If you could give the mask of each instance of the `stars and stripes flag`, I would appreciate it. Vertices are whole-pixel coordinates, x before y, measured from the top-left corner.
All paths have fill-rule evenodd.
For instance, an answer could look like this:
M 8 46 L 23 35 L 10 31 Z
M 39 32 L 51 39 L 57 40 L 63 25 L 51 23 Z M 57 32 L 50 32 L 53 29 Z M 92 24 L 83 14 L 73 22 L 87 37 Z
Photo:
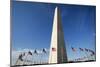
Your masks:
M 95 53 L 93 50 L 92 52 L 93 56 Z
M 73 47 L 71 47 L 72 51 L 76 52 L 75 51 L 77 50 Z
M 85 51 L 90 52 L 91 52 L 91 56 L 95 55 L 95 52 L 93 50 L 89 49 L 86 49 L 85 47 Z
M 84 49 L 82 48 L 78 48 L 81 50 L 79 51 L 84 51 Z
M 30 51 L 27 53 L 30 55 L 32 55 L 32 52 Z
M 95 52 L 93 50 L 91 56 L 95 55 Z
M 56 51 L 56 47 L 55 49 L 53 46 L 52 51 Z
M 95 52 L 94 51 L 89 49 L 89 52 L 91 52 L 91 56 L 95 55 Z
M 44 53 L 48 53 L 45 51 L 47 50 L 43 48 L 42 52 Z
M 23 61 L 22 56 L 23 58 L 23 54 L 20 54 L 18 58 L 19 60 Z
M 38 54 L 37 50 L 34 50 L 34 53 L 37 54 Z
M 85 50 L 87 53 L 89 51 L 86 47 Z

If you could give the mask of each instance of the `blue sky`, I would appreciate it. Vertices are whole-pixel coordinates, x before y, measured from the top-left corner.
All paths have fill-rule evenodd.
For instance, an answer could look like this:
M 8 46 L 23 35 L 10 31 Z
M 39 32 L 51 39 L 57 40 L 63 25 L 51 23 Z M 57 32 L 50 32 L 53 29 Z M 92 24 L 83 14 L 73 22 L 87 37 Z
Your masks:
M 81 56 L 85 55 L 83 54 L 85 53 L 80 53 L 80 51 L 79 50 L 75 56 L 73 56 L 73 51 L 71 50 L 71 46 L 76 47 L 74 48 L 79 48 L 79 47 L 83 48 L 87 48 L 91 49 L 95 51 L 95 39 L 96 31 L 95 33 L 96 20 L 95 16 L 96 10 L 95 12 L 96 7 L 94 6 L 89 6 L 71 5 L 57 4 L 41 3 L 27 2 L 13 1 L 12 6 L 12 48 L 15 49 L 32 49 L 36 48 L 39 49 L 44 48 L 48 48 L 49 50 L 50 46 L 51 37 L 52 29 L 53 22 L 54 10 L 57 5 L 60 8 L 61 12 L 61 16 L 63 28 L 65 42 L 68 55 L 69 58 L 73 58 Z

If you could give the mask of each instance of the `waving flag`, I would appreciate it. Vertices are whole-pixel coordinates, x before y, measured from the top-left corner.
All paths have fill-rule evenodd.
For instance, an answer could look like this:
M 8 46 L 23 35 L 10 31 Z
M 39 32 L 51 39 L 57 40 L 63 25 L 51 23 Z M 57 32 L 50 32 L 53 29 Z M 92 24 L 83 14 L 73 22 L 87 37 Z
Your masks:
M 24 56 L 21 54 L 20 54 L 18 58 L 19 60 L 23 61 L 22 57 Z
M 42 52 L 43 50 L 43 53 L 48 53 L 45 51 L 47 50 L 43 48 Z
M 32 55 L 32 52 L 30 51 L 27 53 L 30 55 Z
M 80 49 L 79 47 L 80 51 L 84 51 L 81 47 Z
M 38 54 L 36 49 L 34 52 L 36 54 Z
M 72 50 L 73 51 L 74 51 L 75 53 L 76 49 L 72 47 L 71 46 Z
M 96 53 L 94 51 L 89 49 L 89 53 L 90 51 L 93 55 L 94 54 Z
M 93 50 L 89 50 L 90 53 L 91 51 L 91 56 L 95 55 L 95 52 Z
M 89 51 L 86 47 L 85 50 L 86 51 L 88 52 Z
M 95 55 L 95 53 L 96 52 L 92 51 L 92 54 Z
M 56 51 L 56 48 L 52 48 L 52 51 Z

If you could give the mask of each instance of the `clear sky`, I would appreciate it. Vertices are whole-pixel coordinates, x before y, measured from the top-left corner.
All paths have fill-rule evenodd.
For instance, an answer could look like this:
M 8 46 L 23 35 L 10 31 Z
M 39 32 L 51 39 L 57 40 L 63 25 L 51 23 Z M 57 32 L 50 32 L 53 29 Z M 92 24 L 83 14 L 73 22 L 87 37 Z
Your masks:
M 94 6 L 89 6 L 73 5 L 55 4 L 43 3 L 27 2 L 13 1 L 12 6 L 12 24 L 11 22 L 12 28 L 12 32 L 11 30 L 12 36 L 12 48 L 15 49 L 33 49 L 37 48 L 38 49 L 45 48 L 49 49 L 50 47 L 51 36 L 53 23 L 54 10 L 57 5 L 60 8 L 61 12 L 61 16 L 63 28 L 65 42 L 68 55 L 69 58 L 79 57 L 85 55 L 79 51 L 73 56 L 73 51 L 71 50 L 71 46 L 72 46 L 78 49 L 79 47 L 83 48 L 87 48 L 91 49 L 95 51 L 95 37 L 96 33 L 95 30 L 96 24 L 96 20 L 95 16 L 96 10 L 95 12 L 96 7 Z

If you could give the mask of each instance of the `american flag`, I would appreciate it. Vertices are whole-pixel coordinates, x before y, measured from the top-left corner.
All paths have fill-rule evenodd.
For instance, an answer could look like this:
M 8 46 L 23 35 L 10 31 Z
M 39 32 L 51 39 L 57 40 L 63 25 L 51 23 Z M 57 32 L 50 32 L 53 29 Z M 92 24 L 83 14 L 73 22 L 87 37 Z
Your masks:
M 86 47 L 85 50 L 86 51 L 88 52 L 89 51 Z
M 20 54 L 18 58 L 19 60 L 23 61 L 22 57 L 24 56 L 21 54 Z
M 37 54 L 38 54 L 37 50 L 35 50 L 34 53 Z
M 81 47 L 80 49 L 79 47 L 80 51 L 84 51 Z
M 56 51 L 56 48 L 52 48 L 52 51 Z
M 72 47 L 71 46 L 72 50 L 73 51 L 74 51 L 75 53 L 76 49 Z
M 43 48 L 42 52 L 43 51 L 44 53 L 48 53 L 45 51 L 47 50 Z
M 32 52 L 30 51 L 27 53 L 30 55 L 32 55 Z
M 96 52 L 92 51 L 92 54 L 95 55 L 95 53 Z
M 94 51 L 89 49 L 89 52 L 91 52 L 91 56 L 95 55 L 95 52 Z

